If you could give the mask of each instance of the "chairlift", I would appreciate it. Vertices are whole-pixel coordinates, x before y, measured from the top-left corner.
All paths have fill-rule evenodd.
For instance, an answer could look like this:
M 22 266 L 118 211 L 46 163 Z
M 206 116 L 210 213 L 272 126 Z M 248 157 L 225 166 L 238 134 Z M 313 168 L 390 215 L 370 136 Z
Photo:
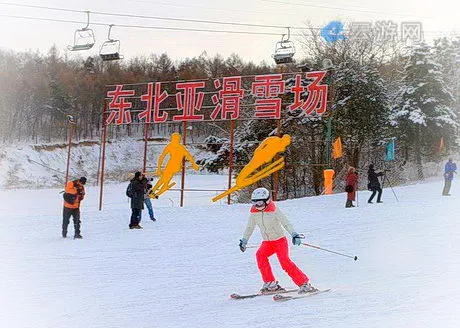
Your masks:
M 275 51 L 273 55 L 271 56 L 274 58 L 275 62 L 277 65 L 281 64 L 285 64 L 294 62 L 293 55 L 294 57 L 295 51 L 295 47 L 293 42 L 289 40 L 290 38 L 290 28 L 288 28 L 288 35 L 286 39 L 285 38 L 285 34 L 282 35 L 282 39 L 276 43 L 275 47 Z
M 326 58 L 324 59 L 323 59 L 322 63 L 322 67 L 324 70 L 328 70 L 332 68 L 333 67 L 333 63 L 331 59 L 327 58 Z
M 110 61 L 123 59 L 123 55 L 120 55 L 120 42 L 119 40 L 111 39 L 110 35 L 112 27 L 115 25 L 111 24 L 109 26 L 108 36 L 108 40 L 103 43 L 100 50 L 100 56 L 103 61 Z
M 87 13 L 87 24 L 84 28 L 80 29 L 77 29 L 74 34 L 74 44 L 67 47 L 70 51 L 76 51 L 87 50 L 91 49 L 96 42 L 93 30 L 89 28 L 89 16 L 90 12 L 88 10 Z

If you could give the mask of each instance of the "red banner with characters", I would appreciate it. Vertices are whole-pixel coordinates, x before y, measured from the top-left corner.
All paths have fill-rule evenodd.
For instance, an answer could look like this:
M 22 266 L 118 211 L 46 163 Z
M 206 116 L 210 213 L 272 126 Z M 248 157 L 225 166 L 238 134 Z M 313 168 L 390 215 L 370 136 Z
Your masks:
M 218 121 L 239 119 L 244 111 L 244 118 L 275 119 L 280 119 L 283 111 L 301 113 L 308 116 L 322 116 L 327 110 L 328 86 L 325 82 L 327 71 L 316 71 L 303 73 L 268 74 L 252 76 L 235 76 L 202 80 L 170 82 L 151 82 L 136 84 L 121 84 L 106 86 L 106 97 L 108 107 L 106 124 L 112 124 L 121 125 L 135 122 L 146 123 Z

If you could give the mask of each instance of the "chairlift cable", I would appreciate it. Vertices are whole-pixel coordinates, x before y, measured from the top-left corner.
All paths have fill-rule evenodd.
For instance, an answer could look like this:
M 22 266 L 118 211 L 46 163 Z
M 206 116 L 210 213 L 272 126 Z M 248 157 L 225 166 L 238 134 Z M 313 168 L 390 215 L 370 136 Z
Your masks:
M 202 23 L 226 25 L 271 28 L 277 28 L 284 29 L 288 26 L 274 25 L 254 24 L 250 23 L 228 22 L 216 21 L 200 20 L 176 18 L 169 17 L 151 16 L 125 14 L 111 13 L 92 11 L 91 12 L 82 10 L 71 9 L 52 7 L 33 5 L 11 3 L 11 2 L 0 1 L 0 5 L 6 5 L 23 7 L 40 9 L 61 11 L 79 13 L 90 13 L 94 15 L 103 15 L 124 17 L 139 18 L 165 20 L 180 21 L 185 22 Z M 290 26 L 291 29 L 302 30 L 320 30 L 324 27 L 310 27 Z M 310 6 L 323 8 L 346 10 L 346 8 L 324 6 L 303 4 L 299 3 L 295 5 Z M 428 30 L 423 33 L 449 33 L 453 31 L 437 30 Z M 283 2 L 276 0 L 259 0 L 262 1 L 283 3 Z M 117 26 L 130 27 L 141 27 L 134 25 L 119 25 Z M 262 33 L 242 32 L 249 34 L 260 34 Z M 272 34 L 264 34 L 267 35 L 281 35 L 278 33 L 274 33 Z M 97 24 L 91 23 L 97 25 L 110 25 L 101 23 Z M 298 33 L 293 36 L 303 36 Z M 11 16 L 2 15 L 2 17 L 9 17 Z M 344 29 L 343 32 L 349 31 L 348 29 Z M 13 16 L 17 18 L 25 18 L 23 17 Z M 373 12 L 376 13 L 381 13 L 386 14 L 383 12 Z M 411 16 L 401 14 L 401 16 Z M 370 13 L 370 11 L 366 11 L 364 12 Z M 425 17 L 429 19 L 433 17 Z M 67 21 L 71 23 L 75 21 Z M 226 32 L 222 30 L 217 30 L 219 31 Z M 81 23 L 80 21 L 75 23 Z M 157 27 L 151 27 L 155 29 Z M 285 4 L 290 4 L 286 2 Z
M 107 12 L 91 11 L 91 14 L 95 15 L 110 16 L 148 19 L 163 20 L 173 21 L 194 23 L 217 24 L 221 25 L 244 26 L 250 27 L 269 28 L 279 28 L 283 29 L 287 26 L 278 25 L 256 24 L 251 23 L 229 22 L 215 21 L 205 20 L 191 19 L 168 17 L 155 16 L 139 15 L 131 14 L 111 13 Z M 34 5 L 18 4 L 0 1 L 0 5 L 7 5 L 39 9 L 61 11 L 67 12 L 82 13 L 86 13 L 89 11 L 86 11 L 71 9 L 52 7 Z M 321 28 L 312 27 L 314 28 L 302 26 L 293 26 L 292 29 L 305 30 L 314 29 L 321 30 Z
M 339 7 L 332 6 L 328 6 L 316 4 L 298 3 L 285 1 L 275 0 L 258 0 L 265 2 L 276 3 L 286 5 L 293 5 L 298 6 L 311 7 L 325 9 L 331 9 L 335 10 L 355 12 L 366 13 L 381 14 L 398 16 L 407 17 L 430 18 L 435 18 L 431 16 L 422 16 L 410 14 L 385 12 L 369 10 L 357 8 Z
M 186 31 L 195 32 L 202 32 L 223 33 L 236 34 L 257 35 L 278 36 L 282 35 L 279 33 L 262 32 L 242 31 L 223 30 L 207 29 L 181 28 L 173 27 L 150 26 L 142 25 L 134 25 L 120 24 L 116 24 L 117 27 L 134 28 L 150 29 L 161 30 Z M 78 21 L 74 20 L 54 19 L 50 18 L 34 17 L 26 16 L 10 15 L 0 14 L 0 17 L 35 20 L 44 21 L 67 23 L 83 24 L 87 22 Z M 111 24 L 104 23 L 92 22 L 91 25 L 102 26 L 108 26 Z M 297 34 L 294 36 L 304 36 L 301 34 Z
M 226 25 L 241 26 L 268 28 L 273 28 L 286 29 L 286 26 L 276 25 L 270 25 L 246 23 L 213 21 L 201 20 L 186 19 L 166 17 L 149 16 L 125 14 L 86 11 L 71 9 L 22 4 L 18 4 L 0 1 L 0 5 L 7 5 L 32 8 L 77 13 L 84 13 L 96 15 L 106 15 L 123 17 L 142 18 L 188 22 Z M 266 35 L 278 36 L 282 34 L 278 33 L 265 33 L 261 32 L 239 31 L 218 30 L 204 29 L 180 28 L 137 25 L 117 24 L 117 26 L 123 27 L 144 28 L 181 31 L 204 32 L 232 33 L 239 34 Z M 72 23 L 83 23 L 80 21 L 55 19 L 2 14 L 0 14 L 0 17 L 4 17 L 26 19 Z M 291 29 L 311 31 L 312 30 L 321 30 L 323 27 L 308 27 L 290 26 Z M 430 33 L 434 33 L 438 34 L 443 33 L 458 33 L 458 31 L 436 30 L 431 30 L 422 32 L 425 34 Z M 103 23 L 91 23 L 92 25 L 109 26 L 109 24 Z M 294 36 L 306 36 L 302 34 L 291 34 Z M 344 29 L 343 32 L 349 31 L 348 29 Z M 269 2 L 273 0 L 265 0 Z M 87 24 L 89 22 L 83 22 Z

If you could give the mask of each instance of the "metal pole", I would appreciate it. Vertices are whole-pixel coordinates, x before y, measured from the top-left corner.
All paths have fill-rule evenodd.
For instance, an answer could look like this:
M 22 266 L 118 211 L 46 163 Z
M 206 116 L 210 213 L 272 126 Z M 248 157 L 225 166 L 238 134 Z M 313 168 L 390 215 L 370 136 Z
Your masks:
M 229 160 L 229 166 L 228 185 L 228 189 L 231 189 L 232 177 L 233 166 L 234 146 L 234 131 L 235 121 L 231 119 L 230 124 L 230 141 Z M 229 206 L 231 202 L 230 193 L 227 198 L 227 202 Z
M 100 192 L 99 207 L 99 211 L 103 210 L 102 209 L 103 193 L 104 180 L 105 160 L 106 142 L 107 132 L 106 115 L 107 105 L 107 101 L 105 101 L 103 106 L 102 123 L 103 130 L 102 131 L 102 146 L 101 144 L 102 150 L 101 172 L 100 183 Z
M 143 173 L 147 172 L 146 171 L 147 161 L 147 147 L 149 135 L 149 130 L 150 124 L 148 123 L 144 123 L 144 150 L 143 169 Z
M 330 112 L 327 122 L 326 142 L 326 162 L 328 165 L 328 169 L 331 169 L 331 152 L 332 132 L 332 115 Z
M 277 197 L 279 184 L 279 173 L 277 170 L 274 174 L 274 186 L 273 197 L 273 201 L 277 201 Z M 277 136 L 280 137 L 281 125 L 281 119 L 278 119 L 277 122 Z M 279 159 L 278 158 L 278 156 L 276 156 L 275 160 Z
M 100 178 L 100 169 L 101 165 L 102 149 L 102 140 L 103 130 L 103 126 L 101 126 L 100 133 L 100 146 L 98 162 L 97 177 L 97 184 L 95 185 L 99 186 Z
M 65 185 L 67 185 L 69 173 L 70 164 L 71 146 L 72 142 L 72 138 L 73 128 L 75 124 L 69 117 L 68 119 L 68 150 L 67 161 L 65 179 Z
M 355 169 L 355 174 L 356 172 L 358 179 L 357 177 L 356 190 L 356 206 L 359 207 L 359 196 L 358 198 L 359 192 L 359 172 L 358 174 L 357 169 Z
M 181 185 L 181 192 L 180 203 L 180 207 L 183 207 L 184 203 L 184 196 L 185 176 L 185 157 L 182 161 L 182 166 Z M 184 148 L 186 145 L 186 138 L 187 122 L 185 121 L 183 121 L 183 142 Z

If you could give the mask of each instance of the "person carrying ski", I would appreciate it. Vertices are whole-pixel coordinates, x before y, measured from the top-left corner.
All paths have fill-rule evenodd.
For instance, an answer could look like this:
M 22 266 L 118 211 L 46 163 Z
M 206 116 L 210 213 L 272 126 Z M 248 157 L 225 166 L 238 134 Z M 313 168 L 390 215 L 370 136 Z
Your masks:
M 292 237 L 292 243 L 299 246 L 304 236 L 295 232 L 294 228 L 286 216 L 278 209 L 270 197 L 270 192 L 265 188 L 257 188 L 252 193 L 251 198 L 253 205 L 250 210 L 250 215 L 248 223 L 242 239 L 240 239 L 239 247 L 243 253 L 246 249 L 247 243 L 253 232 L 256 225 L 259 226 L 263 239 L 263 241 L 256 254 L 257 264 L 261 274 L 264 283 L 260 293 L 265 294 L 271 294 L 284 290 L 275 279 L 269 261 L 269 257 L 276 254 L 282 268 L 300 288 L 298 293 L 307 293 L 316 291 L 317 289 L 310 285 L 308 276 L 301 271 L 294 262 L 290 259 L 288 243 L 284 230 L 288 231 Z
M 80 228 L 81 221 L 80 220 L 80 202 L 84 199 L 85 195 L 85 191 L 84 186 L 87 180 L 86 177 L 82 177 L 79 179 L 67 182 L 65 189 L 64 198 L 63 216 L 62 231 L 62 237 L 65 238 L 67 237 L 67 232 L 70 221 L 70 217 L 72 217 L 74 224 L 74 239 L 82 239 Z
M 453 178 L 454 173 L 458 173 L 456 171 L 457 168 L 456 163 L 454 163 L 452 158 L 449 158 L 448 163 L 447 161 L 445 165 L 444 176 L 445 182 L 442 194 L 444 196 L 450 196 L 449 192 L 450 192 L 451 185 Z
M 354 167 L 350 167 L 347 174 L 346 179 L 346 185 L 345 189 L 347 193 L 347 195 L 346 208 L 355 207 L 353 204 L 353 200 L 354 202 L 356 198 L 356 192 L 358 179 L 358 175 L 356 174 L 355 169 Z

